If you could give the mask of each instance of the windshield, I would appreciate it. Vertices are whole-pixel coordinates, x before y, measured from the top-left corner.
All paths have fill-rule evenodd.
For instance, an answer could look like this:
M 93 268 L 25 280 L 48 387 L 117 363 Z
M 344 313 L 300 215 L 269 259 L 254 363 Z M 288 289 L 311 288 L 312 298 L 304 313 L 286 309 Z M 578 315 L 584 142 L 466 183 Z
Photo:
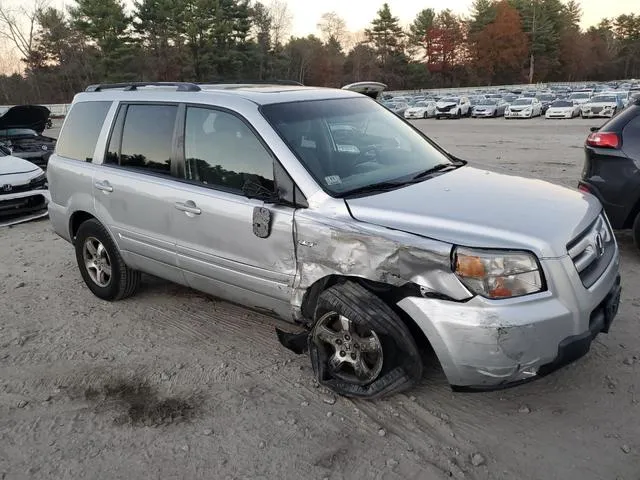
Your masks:
M 586 93 L 572 93 L 569 98 L 574 99 L 588 99 L 590 98 L 590 94 Z
M 497 100 L 492 98 L 488 99 L 484 99 L 479 102 L 478 101 L 478 105 L 497 105 Z
M 617 96 L 613 95 L 597 95 L 592 98 L 591 101 L 595 103 L 599 102 L 616 103 L 617 101 Z
M 554 101 L 551 105 L 551 107 L 571 107 L 573 106 L 573 102 L 562 100 L 557 100 L 559 101 Z
M 530 98 L 521 98 L 516 100 L 511 104 L 516 106 L 521 105 L 531 105 L 532 103 L 532 99 Z
M 8 129 L 0 129 L 0 137 L 25 136 L 37 136 L 38 134 L 34 130 L 25 128 L 10 128 Z
M 365 98 L 351 98 L 314 101 L 307 101 L 266 105 L 261 108 L 263 114 L 322 188 L 333 196 L 343 196 L 354 190 L 384 182 L 399 182 L 412 179 L 415 175 L 440 165 L 449 165 L 453 163 L 417 131 L 394 114 Z M 333 125 L 350 125 L 354 130 L 334 129 Z
M 541 94 L 543 95 L 538 95 L 538 99 L 540 100 L 547 101 L 551 101 L 555 99 L 556 97 L 555 95 L 547 94 Z
M 422 101 L 417 102 L 414 106 L 417 107 L 426 107 L 428 106 L 426 102 Z
M 460 98 L 454 97 L 445 97 L 440 100 L 439 101 L 443 103 L 458 103 L 459 99 Z

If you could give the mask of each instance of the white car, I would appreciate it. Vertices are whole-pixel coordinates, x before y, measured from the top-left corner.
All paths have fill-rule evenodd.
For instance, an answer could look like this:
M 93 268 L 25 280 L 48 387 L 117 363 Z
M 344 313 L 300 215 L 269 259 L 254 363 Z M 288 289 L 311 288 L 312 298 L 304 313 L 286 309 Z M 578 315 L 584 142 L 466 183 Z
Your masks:
M 438 119 L 445 117 L 452 118 L 460 118 L 463 116 L 469 116 L 472 108 L 468 98 L 464 96 L 460 97 L 455 97 L 445 97 L 436 102 L 436 107 L 435 118 Z
M 513 118 L 532 118 L 536 116 L 540 116 L 542 113 L 542 103 L 536 98 L 530 98 L 525 97 L 514 100 L 506 109 L 504 115 L 506 119 Z
M 579 116 L 580 112 L 580 105 L 577 104 L 569 100 L 556 100 L 551 103 L 545 114 L 545 119 L 556 119 L 573 118 Z
M 436 103 L 432 101 L 427 102 L 419 101 L 413 106 L 409 108 L 405 111 L 404 116 L 407 119 L 424 119 L 435 116 L 436 108 Z
M 42 169 L 29 161 L 11 155 L 11 151 L 6 146 L 0 146 L 0 227 L 12 225 L 47 216 L 47 206 L 50 199 L 47 187 L 47 180 L 46 175 Z
M 578 104 L 583 104 L 589 101 L 592 96 L 592 94 L 588 92 L 575 92 L 571 94 L 570 94 L 568 98 L 571 101 Z
M 615 94 L 600 94 L 594 96 L 587 102 L 581 105 L 581 110 L 580 115 L 582 118 L 605 117 L 613 117 L 616 113 L 624 108 L 621 99 Z

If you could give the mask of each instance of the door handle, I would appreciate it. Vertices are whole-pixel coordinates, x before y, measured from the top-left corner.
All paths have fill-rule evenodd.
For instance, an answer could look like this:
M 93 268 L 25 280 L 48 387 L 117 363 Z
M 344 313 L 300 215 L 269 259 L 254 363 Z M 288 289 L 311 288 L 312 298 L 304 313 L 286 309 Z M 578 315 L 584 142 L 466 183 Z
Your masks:
M 196 206 L 195 202 L 189 200 L 185 202 L 176 202 L 175 207 L 177 210 L 182 211 L 188 214 L 199 215 L 201 214 L 201 209 Z
M 99 182 L 95 182 L 94 187 L 99 190 L 106 192 L 113 192 L 113 188 L 109 183 L 108 181 L 101 181 L 103 182 L 97 181 Z

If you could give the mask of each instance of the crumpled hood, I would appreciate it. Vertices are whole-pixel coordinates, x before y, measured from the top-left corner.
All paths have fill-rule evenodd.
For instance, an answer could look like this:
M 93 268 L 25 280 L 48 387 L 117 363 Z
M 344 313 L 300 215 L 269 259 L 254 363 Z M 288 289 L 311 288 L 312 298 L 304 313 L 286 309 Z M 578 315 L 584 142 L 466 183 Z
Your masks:
M 523 249 L 532 251 L 542 258 L 560 257 L 567 254 L 566 245 L 589 225 L 601 211 L 601 205 L 595 197 L 549 183 L 544 181 L 490 172 L 466 166 L 437 176 L 424 181 L 388 192 L 346 200 L 353 217 L 357 220 L 423 236 L 453 244 L 473 247 Z
M 451 108 L 457 106 L 457 103 L 449 102 L 437 102 L 436 105 L 437 108 L 441 108 L 442 109 L 447 108 Z
M 50 110 L 44 106 L 34 105 L 20 105 L 9 108 L 0 118 L 0 129 L 17 128 L 27 128 L 36 131 L 39 135 L 45 130 L 47 121 L 50 114 Z
M 0 157 L 0 176 L 24 173 L 36 171 L 41 169 L 34 164 L 28 161 L 17 157 L 8 155 Z M 1 178 L 0 179 L 0 183 L 6 183 Z

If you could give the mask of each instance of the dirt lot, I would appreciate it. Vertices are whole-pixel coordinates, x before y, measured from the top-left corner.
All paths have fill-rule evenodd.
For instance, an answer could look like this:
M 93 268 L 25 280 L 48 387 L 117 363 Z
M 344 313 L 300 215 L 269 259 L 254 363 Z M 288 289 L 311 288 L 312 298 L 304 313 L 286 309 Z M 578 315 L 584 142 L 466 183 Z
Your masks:
M 553 375 L 514 389 L 484 394 L 453 394 L 436 366 L 428 369 L 422 384 L 413 391 L 383 401 L 367 402 L 340 399 L 315 386 L 307 358 L 293 355 L 279 346 L 272 328 L 279 322 L 163 281 L 146 277 L 140 294 L 120 303 L 101 302 L 84 287 L 70 246 L 53 234 L 47 220 L 0 230 L 0 479 L 36 478 L 77 479 L 195 478 L 332 479 L 363 478 L 392 479 L 414 478 L 640 480 L 640 407 L 636 388 L 640 389 L 640 253 L 634 251 L 629 235 L 618 235 L 622 251 L 623 303 L 610 335 L 600 335 L 588 356 Z M 420 121 L 416 123 L 449 150 L 476 165 L 575 186 L 582 164 L 582 144 L 592 121 L 464 120 L 458 121 Z

